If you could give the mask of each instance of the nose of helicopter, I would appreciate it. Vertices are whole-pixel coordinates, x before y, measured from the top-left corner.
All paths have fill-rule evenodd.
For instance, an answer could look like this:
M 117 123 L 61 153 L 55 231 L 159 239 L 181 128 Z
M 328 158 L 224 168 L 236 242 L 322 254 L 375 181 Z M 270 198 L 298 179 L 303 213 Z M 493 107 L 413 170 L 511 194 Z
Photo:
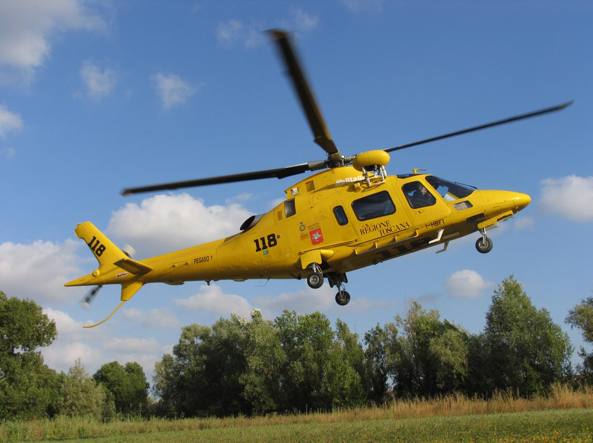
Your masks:
M 511 191 L 503 191 L 499 190 L 495 191 L 486 190 L 481 192 L 482 201 L 485 206 L 485 213 L 490 214 L 500 213 L 502 211 L 512 211 L 514 214 L 523 209 L 530 204 L 531 198 L 528 194 Z
M 527 194 L 518 192 L 510 191 L 502 191 L 500 194 L 501 199 L 499 204 L 506 210 L 511 210 L 516 213 L 525 208 L 531 201 L 531 197 Z
M 516 208 L 516 212 L 521 210 L 523 209 L 530 204 L 531 200 L 531 198 L 528 194 L 516 192 L 513 192 L 513 194 L 511 198 L 511 202 L 513 203 Z

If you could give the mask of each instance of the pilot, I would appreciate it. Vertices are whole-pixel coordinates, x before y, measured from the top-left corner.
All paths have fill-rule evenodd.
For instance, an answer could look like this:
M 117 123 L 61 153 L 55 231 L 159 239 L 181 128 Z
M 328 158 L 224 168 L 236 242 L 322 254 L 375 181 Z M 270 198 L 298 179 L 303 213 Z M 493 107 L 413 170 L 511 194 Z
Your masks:
M 425 186 L 418 182 L 417 181 L 416 186 L 411 195 L 410 199 L 411 203 L 414 208 L 418 208 L 422 207 L 429 206 L 435 203 L 435 199 L 433 195 L 427 190 Z

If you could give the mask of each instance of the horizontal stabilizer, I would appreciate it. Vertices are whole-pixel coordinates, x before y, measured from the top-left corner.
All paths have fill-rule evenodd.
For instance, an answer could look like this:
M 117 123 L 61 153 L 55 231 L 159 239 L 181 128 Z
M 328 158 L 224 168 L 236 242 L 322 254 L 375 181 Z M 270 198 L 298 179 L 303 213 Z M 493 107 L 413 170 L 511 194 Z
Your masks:
M 119 267 L 133 274 L 138 275 L 142 275 L 151 272 L 152 268 L 136 260 L 129 258 L 124 258 L 115 262 L 114 264 Z

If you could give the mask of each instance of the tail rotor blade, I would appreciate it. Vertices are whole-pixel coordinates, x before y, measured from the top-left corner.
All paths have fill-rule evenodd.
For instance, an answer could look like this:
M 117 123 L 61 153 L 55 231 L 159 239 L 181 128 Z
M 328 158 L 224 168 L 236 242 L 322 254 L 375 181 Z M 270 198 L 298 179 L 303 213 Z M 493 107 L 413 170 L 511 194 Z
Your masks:
M 81 305 L 88 307 L 92 302 L 95 298 L 102 287 L 104 285 L 99 285 L 94 287 L 85 295 L 81 301 Z

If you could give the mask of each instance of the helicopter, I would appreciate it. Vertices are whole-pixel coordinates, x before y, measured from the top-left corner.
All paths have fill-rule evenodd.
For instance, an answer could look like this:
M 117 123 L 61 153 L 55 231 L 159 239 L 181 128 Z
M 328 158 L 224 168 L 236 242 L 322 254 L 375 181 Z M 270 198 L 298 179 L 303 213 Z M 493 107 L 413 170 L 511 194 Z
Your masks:
M 571 105 L 573 101 L 401 145 L 346 155 L 339 150 L 330 133 L 305 74 L 289 33 L 278 28 L 268 32 L 280 55 L 314 137 L 314 141 L 328 156 L 324 159 L 285 167 L 123 189 L 122 195 L 273 178 L 281 179 L 312 171 L 316 172 L 284 189 L 284 200 L 265 214 L 250 216 L 239 228 L 239 232 L 225 238 L 140 260 L 118 247 L 90 221 L 79 224 L 74 231 L 88 246 L 100 265 L 92 273 L 68 282 L 64 286 L 95 286 L 83 300 L 89 304 L 103 285 L 121 284 L 121 301 L 105 319 L 85 327 L 95 327 L 108 320 L 147 283 L 163 283 L 179 286 L 187 281 L 201 281 L 267 279 L 305 279 L 309 287 L 318 290 L 326 281 L 338 290 L 334 298 L 339 306 L 347 305 L 351 297 L 345 288 L 349 272 L 431 247 L 440 246 L 439 253 L 446 251 L 450 241 L 478 232 L 480 236 L 474 245 L 479 253 L 489 253 L 494 243 L 486 232 L 526 207 L 531 201 L 530 195 L 512 191 L 479 189 L 417 170 L 406 174 L 388 175 L 386 169 L 393 152 L 562 110 Z

